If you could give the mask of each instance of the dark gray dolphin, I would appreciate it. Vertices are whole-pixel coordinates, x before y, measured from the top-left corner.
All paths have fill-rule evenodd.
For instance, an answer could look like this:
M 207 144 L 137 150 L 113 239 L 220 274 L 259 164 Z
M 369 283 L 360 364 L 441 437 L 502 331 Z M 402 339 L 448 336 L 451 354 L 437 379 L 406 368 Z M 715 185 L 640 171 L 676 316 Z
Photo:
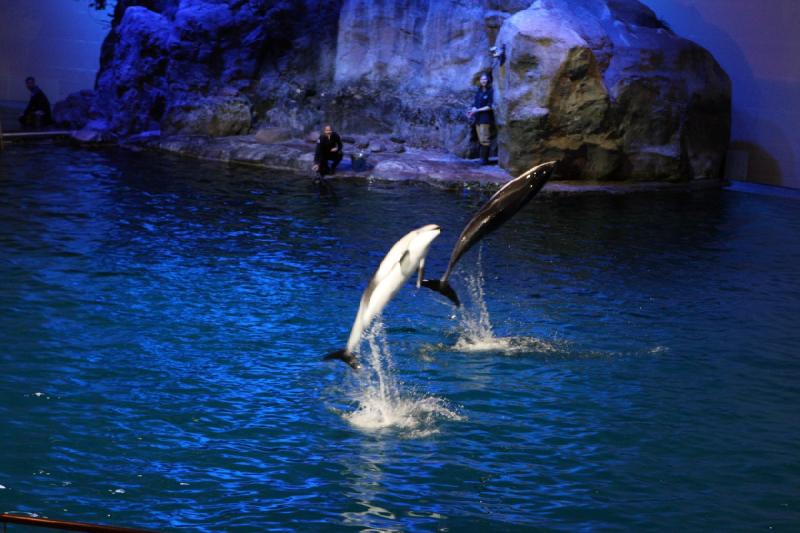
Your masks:
M 556 161 L 550 161 L 539 165 L 530 169 L 506 184 L 495 193 L 483 207 L 475 214 L 462 231 L 451 254 L 445 274 L 438 280 L 423 280 L 421 284 L 444 295 L 452 301 L 456 306 L 460 306 L 459 298 L 448 281 L 454 267 L 460 258 L 475 244 L 488 234 L 498 228 L 512 217 L 538 193 L 551 176 L 556 166 Z

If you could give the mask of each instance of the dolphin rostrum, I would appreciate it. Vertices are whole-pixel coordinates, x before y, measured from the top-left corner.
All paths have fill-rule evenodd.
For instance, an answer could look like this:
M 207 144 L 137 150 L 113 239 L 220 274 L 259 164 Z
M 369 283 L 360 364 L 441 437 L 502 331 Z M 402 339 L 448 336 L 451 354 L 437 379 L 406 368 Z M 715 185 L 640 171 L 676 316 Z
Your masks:
M 363 332 L 379 314 L 414 272 L 418 272 L 417 281 L 418 288 L 424 275 L 425 260 L 431 244 L 441 231 L 438 225 L 430 224 L 412 231 L 397 241 L 387 254 L 370 280 L 368 285 L 361 298 L 359 307 L 346 347 L 325 356 L 325 360 L 339 359 L 356 369 L 361 367 L 355 355 Z
M 479 211 L 475 214 L 462 231 L 451 254 L 447 268 L 443 276 L 438 280 L 423 280 L 422 285 L 438 292 L 450 299 L 456 306 L 460 306 L 459 298 L 448 281 L 456 263 L 471 247 L 485 236 L 498 228 L 512 217 L 538 193 L 551 176 L 556 166 L 556 161 L 550 161 L 539 165 L 528 170 L 499 189 Z

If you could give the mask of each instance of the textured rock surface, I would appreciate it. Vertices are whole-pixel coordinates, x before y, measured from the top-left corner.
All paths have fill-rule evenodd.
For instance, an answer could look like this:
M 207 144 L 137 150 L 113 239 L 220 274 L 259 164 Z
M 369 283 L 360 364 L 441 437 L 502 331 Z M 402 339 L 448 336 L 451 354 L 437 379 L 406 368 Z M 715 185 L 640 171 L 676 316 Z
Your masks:
M 165 76 L 169 62 L 169 42 L 173 27 L 167 17 L 140 6 L 132 6 L 124 10 L 126 3 L 121 1 L 116 11 L 113 29 L 102 46 L 101 65 L 96 84 L 97 97 L 93 109 L 95 115 L 103 116 L 109 128 L 114 132 L 122 135 L 159 128 L 168 98 L 173 96 L 168 89 L 168 81 Z
M 501 162 L 513 171 L 543 158 L 564 159 L 569 165 L 568 174 L 589 179 L 681 180 L 719 177 L 729 134 L 730 110 L 730 83 L 727 76 L 704 49 L 669 32 L 648 9 L 637 2 L 614 0 L 577 0 L 567 4 L 553 0 L 541 0 L 505 21 L 497 39 L 507 44 L 509 61 L 500 69 L 497 78 Z M 698 134 L 699 123 L 707 124 L 706 136 Z
M 331 121 L 343 135 L 402 137 L 408 147 L 441 148 L 465 157 L 471 144 L 464 116 L 480 73 L 490 68 L 494 73 L 498 127 L 497 142 L 500 164 L 514 173 L 539 161 L 563 158 L 565 174 L 580 179 L 685 180 L 719 176 L 729 133 L 731 83 L 707 51 L 671 33 L 650 10 L 635 0 L 477 0 L 471 3 L 458 0 L 118 0 L 111 32 L 104 44 L 92 113 L 95 128 L 103 126 L 120 135 L 156 129 L 175 134 L 236 135 L 264 128 L 284 128 L 301 136 Z M 507 58 L 503 65 L 493 62 L 487 50 L 493 45 L 505 45 Z M 394 145 L 376 140 L 363 148 L 391 150 Z
M 94 91 L 88 90 L 82 90 L 71 94 L 64 99 L 58 102 L 54 105 L 52 111 L 54 122 L 61 127 L 66 127 L 74 130 L 82 128 L 86 125 L 89 119 L 91 111 L 91 107 L 95 97 Z
M 167 134 L 204 134 L 214 136 L 239 135 L 248 133 L 251 126 L 251 107 L 249 101 L 246 97 L 236 94 L 222 95 L 198 98 L 187 94 L 182 98 L 176 98 L 168 106 L 161 121 L 161 129 Z

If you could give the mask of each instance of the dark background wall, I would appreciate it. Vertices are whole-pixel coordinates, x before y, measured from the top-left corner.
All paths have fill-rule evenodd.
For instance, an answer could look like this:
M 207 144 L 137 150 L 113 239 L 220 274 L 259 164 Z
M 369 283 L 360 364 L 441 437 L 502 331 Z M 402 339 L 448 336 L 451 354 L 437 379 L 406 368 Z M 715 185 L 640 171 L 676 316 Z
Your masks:
M 99 11 L 89 7 L 89 0 L 0 0 L 0 100 L 27 101 L 30 96 L 24 85 L 24 78 L 32 74 L 53 103 L 72 92 L 92 87 L 99 64 L 99 50 L 103 39 L 110 28 L 110 10 Z
M 708 49 L 731 77 L 733 90 L 732 143 L 727 174 L 736 179 L 800 188 L 800 51 L 800 0 L 666 0 L 642 0 L 650 7 L 680 35 L 694 41 Z

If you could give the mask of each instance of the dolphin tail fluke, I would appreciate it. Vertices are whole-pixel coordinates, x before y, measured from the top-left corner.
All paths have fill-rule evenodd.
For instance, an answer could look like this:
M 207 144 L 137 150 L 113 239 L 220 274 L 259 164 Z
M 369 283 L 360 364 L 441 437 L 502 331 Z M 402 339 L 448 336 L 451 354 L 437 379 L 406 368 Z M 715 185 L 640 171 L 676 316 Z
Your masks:
M 453 302 L 456 306 L 460 306 L 460 301 L 456 293 L 452 287 L 447 281 L 437 280 L 422 280 L 421 285 L 440 293 Z
M 323 359 L 326 361 L 336 360 L 340 360 L 347 364 L 355 370 L 359 370 L 360 365 L 355 355 L 349 352 L 345 349 L 341 349 L 330 353 L 326 355 Z

